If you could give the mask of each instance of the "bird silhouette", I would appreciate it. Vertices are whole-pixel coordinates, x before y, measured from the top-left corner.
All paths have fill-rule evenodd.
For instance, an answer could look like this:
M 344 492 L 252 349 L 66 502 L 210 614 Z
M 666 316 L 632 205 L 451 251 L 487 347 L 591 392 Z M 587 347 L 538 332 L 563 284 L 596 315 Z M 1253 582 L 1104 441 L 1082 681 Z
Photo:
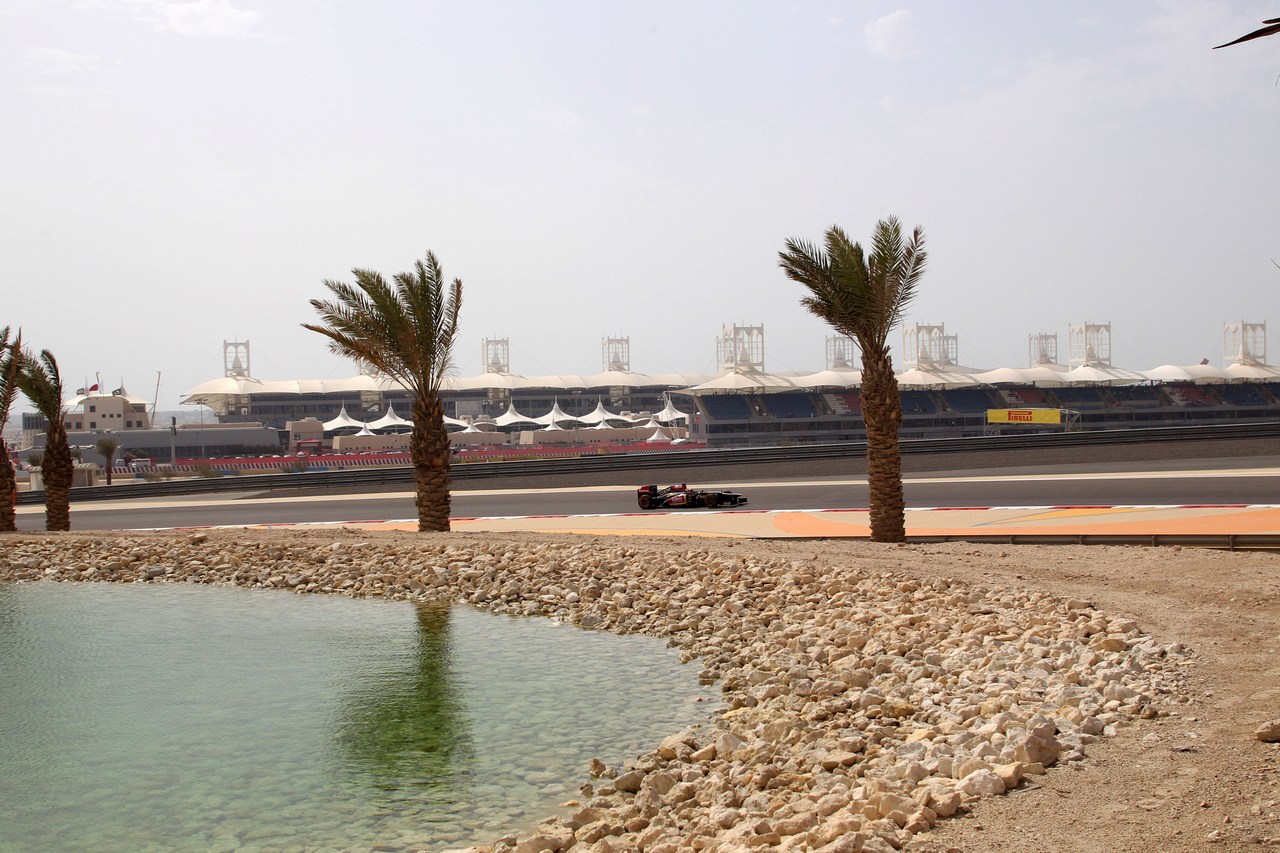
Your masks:
M 1229 46 L 1254 39 L 1275 34 L 1280 32 L 1280 18 L 1274 18 L 1261 22 L 1268 25 L 1227 43 L 1213 47 L 1213 49 Z

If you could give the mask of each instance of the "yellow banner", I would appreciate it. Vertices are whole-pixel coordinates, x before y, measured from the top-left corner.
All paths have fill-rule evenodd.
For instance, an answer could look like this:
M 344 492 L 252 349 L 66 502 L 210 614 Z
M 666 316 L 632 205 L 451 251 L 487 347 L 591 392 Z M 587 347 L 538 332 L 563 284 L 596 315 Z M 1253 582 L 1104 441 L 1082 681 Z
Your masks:
M 1035 408 L 1033 409 L 988 409 L 987 414 L 987 423 L 1028 424 L 1058 424 L 1062 422 L 1060 409 Z

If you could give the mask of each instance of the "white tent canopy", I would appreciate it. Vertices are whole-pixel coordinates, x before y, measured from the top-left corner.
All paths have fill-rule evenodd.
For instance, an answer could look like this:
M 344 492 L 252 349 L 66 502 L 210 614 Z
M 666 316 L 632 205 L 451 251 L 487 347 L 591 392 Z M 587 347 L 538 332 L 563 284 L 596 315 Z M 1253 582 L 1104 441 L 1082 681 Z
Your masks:
M 64 401 L 63 405 L 68 408 L 75 408 L 80 406 L 90 399 L 118 399 L 123 400 L 130 404 L 135 404 L 150 405 L 151 401 L 144 400 L 140 398 L 125 394 L 115 394 L 100 392 L 88 392 L 90 393 L 78 394 Z
M 1047 386 L 1064 384 L 1063 376 L 1067 369 L 1065 366 L 1040 364 L 1032 367 L 1018 368 L 999 368 L 975 374 L 972 378 L 977 382 L 988 385 L 998 385 L 1002 384 Z
M 677 373 L 658 374 L 649 376 L 651 386 L 665 386 L 672 389 L 682 389 L 697 385 L 714 378 L 720 374 L 686 373 Z
M 1132 384 L 1147 381 L 1147 377 L 1140 373 L 1099 363 L 1081 365 L 1061 375 L 1063 381 L 1069 383 L 1094 384 Z
M 797 387 L 792 381 L 784 377 L 752 370 L 735 370 L 726 371 L 711 379 L 687 389 L 690 393 L 717 392 L 740 392 L 744 391 L 765 392 L 791 390 Z
M 1226 381 L 1227 376 L 1221 368 L 1206 364 L 1196 364 L 1183 366 L 1173 365 L 1162 365 L 1150 370 L 1142 371 L 1143 376 L 1153 381 L 1168 382 L 1220 383 Z
M 534 425 L 540 423 L 537 419 L 520 414 L 515 408 L 514 402 L 510 402 L 506 411 L 502 414 L 496 417 L 493 422 L 499 427 L 510 426 L 516 424 L 527 424 Z
M 184 394 L 184 403 L 198 403 L 209 397 L 230 395 L 235 396 L 263 393 L 278 394 L 346 394 L 366 392 L 377 393 L 402 386 L 387 380 L 380 380 L 364 374 L 340 379 L 302 380 L 282 380 L 264 381 L 248 377 L 221 377 L 202 383 Z
M 585 386 L 589 388 L 622 387 L 626 388 L 639 387 L 645 387 L 655 384 L 654 378 L 645 374 L 618 370 L 610 370 L 598 374 L 586 375 L 579 377 Z
M 938 367 L 925 369 L 920 367 L 915 367 L 898 375 L 897 380 L 900 387 L 911 388 L 950 388 L 973 387 L 982 383 L 972 375 L 959 373 Z
M 1228 379 L 1244 381 L 1251 380 L 1266 381 L 1280 379 L 1280 367 L 1252 362 L 1238 361 L 1226 367 L 1222 371 Z
M 446 390 L 466 391 L 473 390 L 517 390 L 530 387 L 529 380 L 525 377 L 517 374 L 496 372 L 487 372 L 478 376 L 468 377 L 448 377 L 443 383 Z
M 631 420 L 619 414 L 611 413 L 604 407 L 602 401 L 598 401 L 597 406 L 593 411 L 581 417 L 576 419 L 579 423 L 590 425 L 596 425 L 604 423 L 609 420 L 624 422 L 628 422 Z
M 806 389 L 827 388 L 842 388 L 846 389 L 860 386 L 862 379 L 861 371 L 856 369 L 830 369 L 819 372 L 799 375 L 790 379 L 797 387 Z
M 676 421 L 688 419 L 688 415 L 674 407 L 669 398 L 667 398 L 663 409 L 659 412 L 653 415 L 653 419 L 661 422 L 670 424 Z
M 528 387 L 533 388 L 581 390 L 588 387 L 583 377 L 575 374 L 553 374 L 527 377 Z
M 555 401 L 551 410 L 545 415 L 534 419 L 535 422 L 546 426 L 557 426 L 563 422 L 577 423 L 578 419 L 563 412 L 558 405 L 558 401 Z
M 364 422 L 351 418 L 346 411 L 344 405 L 340 410 L 339 414 L 333 419 L 324 423 L 322 428 L 326 432 L 331 432 L 343 429 L 351 428 L 359 430 L 366 427 Z
M 369 423 L 368 428 L 374 431 L 397 429 L 412 429 L 412 422 L 400 417 L 394 410 L 393 406 L 389 404 L 386 413 L 380 418 Z

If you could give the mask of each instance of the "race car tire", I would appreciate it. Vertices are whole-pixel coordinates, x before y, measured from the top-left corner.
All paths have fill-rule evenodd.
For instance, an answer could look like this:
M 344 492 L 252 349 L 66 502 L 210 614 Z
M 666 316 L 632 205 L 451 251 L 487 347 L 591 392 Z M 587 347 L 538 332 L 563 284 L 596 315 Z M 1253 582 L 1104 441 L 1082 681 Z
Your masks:
M 651 498 L 647 495 L 642 495 L 638 497 L 638 505 L 641 510 L 649 510 L 652 506 Z
M 714 509 L 718 507 L 719 503 L 719 499 L 718 495 L 712 494 L 707 494 L 704 499 L 704 504 L 707 508 Z

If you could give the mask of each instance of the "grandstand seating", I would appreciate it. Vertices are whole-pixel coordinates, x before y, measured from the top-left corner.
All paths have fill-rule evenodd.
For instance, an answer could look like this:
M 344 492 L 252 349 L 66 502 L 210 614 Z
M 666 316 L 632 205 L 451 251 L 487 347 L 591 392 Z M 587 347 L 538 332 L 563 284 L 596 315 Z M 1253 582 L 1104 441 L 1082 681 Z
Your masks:
M 1008 388 L 1000 389 L 1000 394 L 1008 408 L 1043 408 L 1049 405 L 1044 391 L 1039 388 L 1030 386 L 1021 388 Z
M 1118 406 L 1136 408 L 1150 408 L 1162 405 L 1163 401 L 1157 388 L 1149 385 L 1133 385 L 1131 386 L 1113 386 L 1109 388 L 1105 392 L 1115 399 Z
M 1099 392 L 1098 387 L 1086 386 L 1073 387 L 1067 386 L 1052 389 L 1053 393 L 1061 403 L 1064 408 L 1073 409 L 1101 409 L 1107 406 L 1107 401 Z
M 1224 402 L 1230 405 L 1243 406 L 1256 406 L 1265 405 L 1267 401 L 1263 396 L 1258 385 L 1251 384 L 1224 384 L 1216 386 L 1215 390 Z
M 769 414 L 779 418 L 814 418 L 817 414 L 817 410 L 812 396 L 807 393 L 783 392 L 764 395 L 760 398 Z
M 1221 401 L 1207 387 L 1189 383 L 1170 383 L 1163 386 L 1173 405 L 1187 407 L 1220 405 Z
M 938 408 L 929 392 L 920 390 L 905 390 L 901 392 L 902 408 L 903 415 L 918 414 L 935 414 Z
M 823 398 L 832 413 L 842 415 L 860 414 L 862 410 L 862 400 L 859 392 L 848 392 L 846 393 L 831 393 L 823 394 Z
M 991 395 L 987 390 L 980 388 L 967 388 L 963 389 L 952 389 L 941 392 L 942 399 L 950 410 L 963 413 L 983 413 L 988 409 L 997 407 Z
M 699 400 L 709 418 L 713 419 L 744 419 L 753 416 L 753 411 L 745 396 L 735 394 L 702 395 Z
M 978 435 L 992 428 L 983 417 L 983 408 L 1063 408 L 1078 414 L 1069 416 L 1067 429 L 1104 430 L 1149 426 L 1227 423 L 1241 419 L 1280 418 L 1280 382 L 1210 384 L 1180 383 L 1125 386 L 1013 386 L 946 389 L 900 388 L 903 415 L 902 436 L 906 439 Z M 702 434 L 711 446 L 758 446 L 865 440 L 860 391 L 853 389 L 846 391 L 789 391 L 774 393 L 701 395 L 696 402 L 706 416 Z M 1017 432 L 1062 430 L 1062 425 L 1033 428 L 1019 425 Z

